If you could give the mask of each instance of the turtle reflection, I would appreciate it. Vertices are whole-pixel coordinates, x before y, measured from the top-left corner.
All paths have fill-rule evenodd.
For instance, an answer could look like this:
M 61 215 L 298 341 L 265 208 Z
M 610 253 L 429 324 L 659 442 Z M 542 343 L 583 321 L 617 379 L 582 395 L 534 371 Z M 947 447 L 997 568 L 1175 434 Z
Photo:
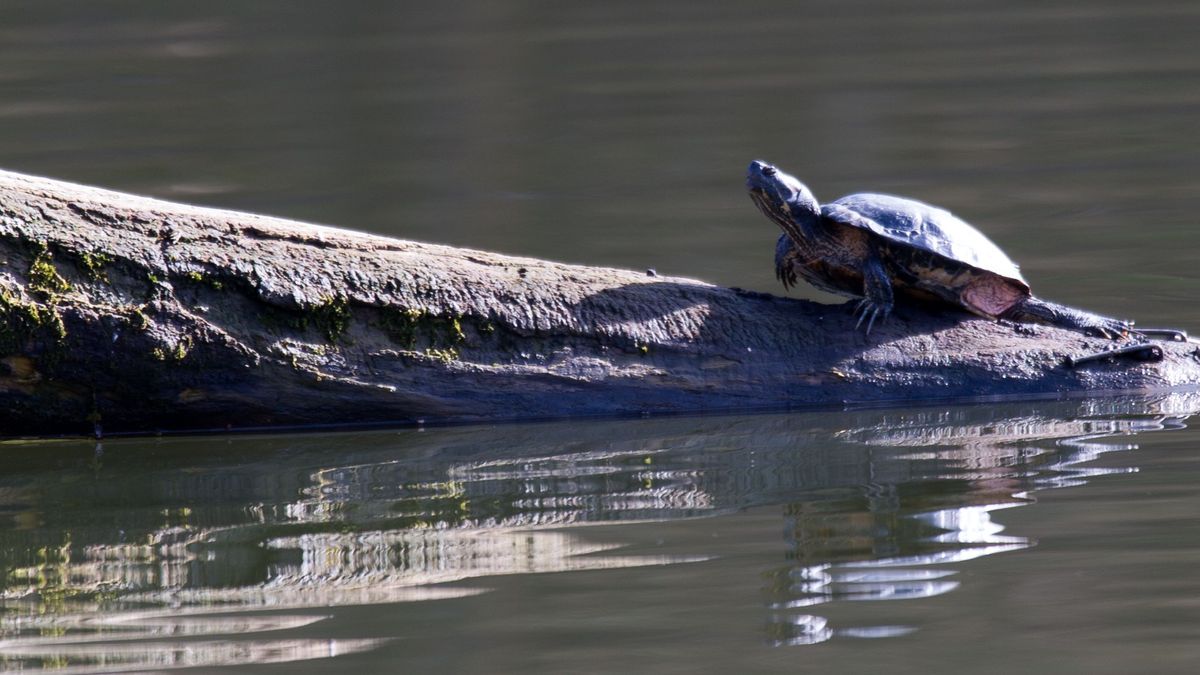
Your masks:
M 970 424 L 954 411 L 924 411 L 913 414 L 884 415 L 876 424 L 846 429 L 834 434 L 839 439 L 892 452 L 891 458 L 933 462 L 929 476 L 903 484 L 873 481 L 862 485 L 857 493 L 821 503 L 808 500 L 786 504 L 783 511 L 788 521 L 789 564 L 769 574 L 769 642 L 778 645 L 812 644 L 836 637 L 892 637 L 917 630 L 911 626 L 884 625 L 835 628 L 826 617 L 814 614 L 819 606 L 838 601 L 891 600 L 931 597 L 957 589 L 956 569 L 948 564 L 1036 545 L 1027 538 L 1003 534 L 1004 527 L 992 520 L 991 512 L 1030 503 L 1032 491 L 1082 484 L 1087 477 L 1135 471 L 1131 468 L 1103 468 L 1082 466 L 1108 452 L 1134 450 L 1136 445 L 1115 440 L 1142 432 L 1184 428 L 1184 421 L 1200 407 L 1200 400 L 1192 393 L 1175 393 L 1155 398 L 1125 398 L 1083 402 L 1076 418 L 1055 419 L 1037 415 L 1021 415 Z M 920 490 L 920 482 L 937 483 L 938 489 Z
M 110 442 L 101 455 L 88 446 L 12 446 L 0 484 L 0 509 L 11 526 L 0 530 L 0 563 L 4 570 L 2 640 L 5 664 L 63 663 L 85 669 L 118 662 L 157 668 L 225 663 L 231 650 L 188 648 L 188 662 L 165 660 L 179 636 L 223 638 L 277 631 L 254 648 L 316 659 L 308 642 L 288 641 L 288 626 L 304 624 L 306 637 L 320 632 L 320 619 L 286 612 L 338 605 L 440 600 L 487 591 L 470 583 L 498 575 L 678 564 L 711 558 L 703 542 L 675 555 L 622 555 L 618 529 L 605 529 L 616 541 L 598 541 L 572 524 L 687 520 L 765 506 L 781 509 L 786 525 L 784 563 L 767 573 L 768 641 L 775 644 L 811 643 L 835 637 L 899 636 L 917 627 L 902 625 L 841 626 L 826 614 L 832 602 L 926 597 L 954 590 L 958 561 L 1034 545 L 991 521 L 992 511 L 1028 503 L 1030 491 L 1079 482 L 1099 471 L 1079 466 L 1103 452 L 1134 448 L 1121 436 L 1181 426 L 1198 405 L 1196 397 L 1174 394 L 1169 397 L 906 411 L 649 420 L 390 433 Z M 370 649 L 374 642 L 350 641 L 339 648 Z

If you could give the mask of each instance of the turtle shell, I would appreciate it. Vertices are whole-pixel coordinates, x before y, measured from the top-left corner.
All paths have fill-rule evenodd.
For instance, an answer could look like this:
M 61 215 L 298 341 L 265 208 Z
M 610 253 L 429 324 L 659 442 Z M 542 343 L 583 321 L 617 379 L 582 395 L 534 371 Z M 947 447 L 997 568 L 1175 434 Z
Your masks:
M 1014 281 L 1027 291 L 1029 286 L 1022 276 L 1017 265 L 996 245 L 974 227 L 947 211 L 915 200 L 884 194 L 863 193 L 849 195 L 822 206 L 822 216 L 849 226 L 867 230 L 887 240 L 894 246 L 909 247 L 934 253 L 946 258 Z

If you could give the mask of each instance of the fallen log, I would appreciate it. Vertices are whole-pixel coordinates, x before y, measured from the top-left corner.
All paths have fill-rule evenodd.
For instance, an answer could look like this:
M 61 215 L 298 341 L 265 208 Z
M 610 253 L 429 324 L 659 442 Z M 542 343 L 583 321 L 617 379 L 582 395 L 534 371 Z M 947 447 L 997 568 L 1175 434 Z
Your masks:
M 1046 395 L 1085 391 L 1151 389 L 1200 383 L 1200 368 L 1193 344 L 1162 342 L 1162 360 L 1064 364 L 1066 359 L 1110 348 L 1114 343 L 1052 328 L 1004 325 L 955 313 L 905 307 L 866 337 L 854 330 L 851 309 L 623 270 L 584 267 L 399 240 L 251 214 L 182 205 L 8 172 L 0 173 L 0 434 L 79 434 L 99 423 L 112 432 L 302 425 L 399 423 L 820 406 L 856 402 Z

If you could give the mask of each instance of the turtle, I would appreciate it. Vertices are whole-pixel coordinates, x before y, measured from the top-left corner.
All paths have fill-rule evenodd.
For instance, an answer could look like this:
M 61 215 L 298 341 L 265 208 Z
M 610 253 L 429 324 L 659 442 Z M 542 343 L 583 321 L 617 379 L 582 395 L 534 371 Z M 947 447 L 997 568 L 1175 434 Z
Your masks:
M 861 298 L 855 311 L 859 317 L 856 329 L 866 321 L 866 334 L 892 311 L 897 293 L 916 300 L 948 303 L 985 318 L 1056 326 L 1110 339 L 1130 337 L 1133 324 L 1036 298 L 1015 263 L 980 231 L 946 210 L 915 200 L 886 194 L 854 193 L 822 206 L 802 182 L 765 161 L 755 160 L 749 165 L 747 180 L 748 194 L 761 211 L 784 230 L 776 244 L 775 261 L 776 276 L 788 290 L 801 278 L 819 289 L 839 295 Z

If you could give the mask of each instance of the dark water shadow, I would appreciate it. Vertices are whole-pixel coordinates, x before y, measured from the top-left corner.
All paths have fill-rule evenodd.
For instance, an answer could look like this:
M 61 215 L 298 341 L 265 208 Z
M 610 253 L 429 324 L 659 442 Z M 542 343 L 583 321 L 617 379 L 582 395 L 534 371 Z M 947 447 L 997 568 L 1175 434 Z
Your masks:
M 680 565 L 708 560 L 722 552 L 706 548 L 666 554 L 622 554 L 621 528 L 724 515 L 764 505 L 781 509 L 788 563 L 764 572 L 768 643 L 799 646 L 837 638 L 897 636 L 921 628 L 913 625 L 834 625 L 821 608 L 841 602 L 930 597 L 955 591 L 959 562 L 1036 545 L 991 521 L 991 511 L 1028 504 L 1032 491 L 1081 483 L 1105 471 L 1080 466 L 1103 453 L 1136 448 L 1126 437 L 1114 443 L 1106 438 L 1183 427 L 1200 406 L 1197 395 L 1173 394 L 1032 405 L 669 419 L 323 435 L 134 439 L 92 445 L 74 441 L 0 444 L 0 568 L 4 573 L 0 653 L 6 667 L 69 666 L 75 672 L 306 660 L 378 647 L 377 636 L 311 640 L 331 607 L 443 600 L 487 592 L 486 579 L 502 575 Z M 575 525 L 614 524 L 599 541 Z

